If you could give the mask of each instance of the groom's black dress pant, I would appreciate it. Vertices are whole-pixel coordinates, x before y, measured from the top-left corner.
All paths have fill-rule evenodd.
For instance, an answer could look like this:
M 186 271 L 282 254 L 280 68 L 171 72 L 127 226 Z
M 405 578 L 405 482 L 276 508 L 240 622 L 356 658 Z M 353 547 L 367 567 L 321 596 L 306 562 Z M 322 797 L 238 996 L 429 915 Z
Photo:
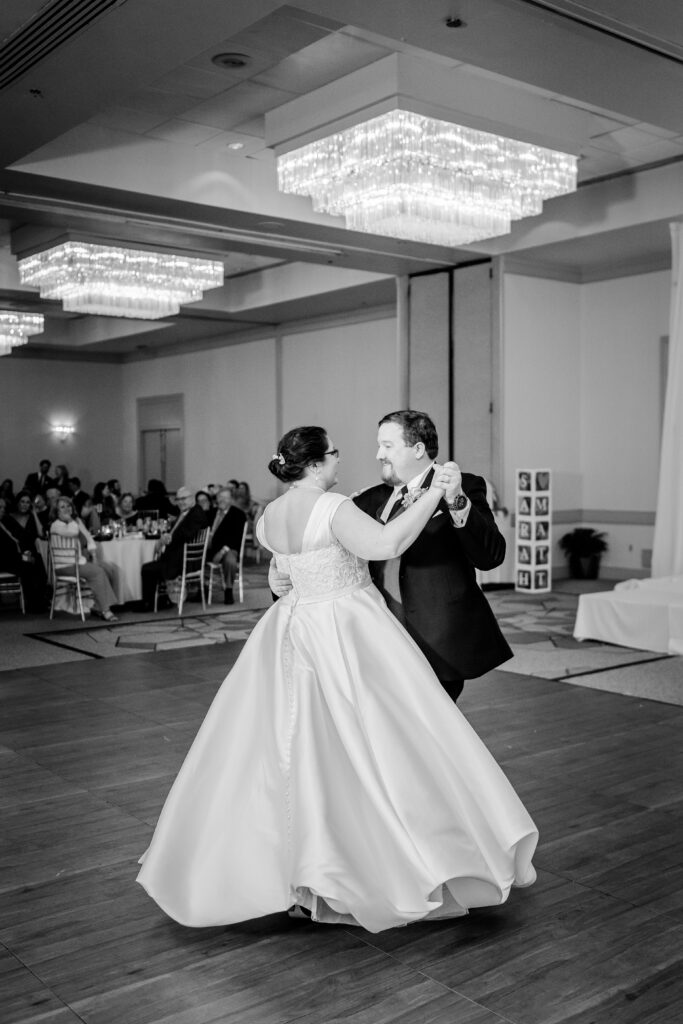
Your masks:
M 461 679 L 451 680 L 438 679 L 441 685 L 455 703 L 463 690 L 465 680 Z

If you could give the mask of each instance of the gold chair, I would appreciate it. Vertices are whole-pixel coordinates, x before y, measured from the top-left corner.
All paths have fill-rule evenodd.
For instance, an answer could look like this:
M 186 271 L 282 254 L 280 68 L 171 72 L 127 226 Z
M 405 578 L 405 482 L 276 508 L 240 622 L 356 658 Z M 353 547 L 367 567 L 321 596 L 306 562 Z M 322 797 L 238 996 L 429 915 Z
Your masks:
M 249 523 L 245 521 L 241 540 L 236 572 L 233 581 L 233 587 L 238 586 L 239 602 L 243 604 L 243 570 L 245 550 L 249 529 Z M 203 576 L 208 591 L 207 596 L 207 603 L 211 606 L 213 588 L 214 574 L 218 574 L 221 581 L 221 589 L 225 590 L 225 580 L 221 564 L 214 564 L 207 560 L 205 555 L 205 562 Z
M 203 573 L 209 536 L 209 529 L 207 528 L 198 533 L 191 542 L 186 542 L 183 547 L 183 556 L 182 571 L 180 575 L 172 580 L 158 583 L 155 590 L 154 611 L 157 612 L 158 599 L 159 595 L 165 593 L 169 596 L 169 588 L 174 591 L 177 587 L 178 599 L 178 615 L 182 615 L 182 611 L 187 595 L 187 584 L 195 582 L 199 585 L 202 603 L 202 609 L 206 611 L 206 604 L 203 583 L 204 573 Z
M 86 581 L 81 578 L 79 570 L 79 560 L 81 553 L 79 538 L 51 534 L 49 542 L 49 556 L 50 576 L 52 587 L 52 598 L 50 612 L 50 620 L 54 617 L 56 600 L 60 595 L 73 599 L 81 618 L 85 623 L 85 615 L 83 597 L 92 598 L 92 591 Z
M 22 613 L 26 615 L 25 603 L 23 589 L 20 577 L 14 574 L 4 571 L 0 573 L 0 595 L 8 595 L 18 597 Z

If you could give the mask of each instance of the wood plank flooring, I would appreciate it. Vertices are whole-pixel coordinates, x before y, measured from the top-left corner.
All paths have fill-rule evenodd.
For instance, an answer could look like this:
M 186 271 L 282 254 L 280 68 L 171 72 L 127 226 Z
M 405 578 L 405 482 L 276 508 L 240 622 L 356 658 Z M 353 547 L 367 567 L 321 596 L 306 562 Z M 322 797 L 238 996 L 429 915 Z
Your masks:
M 167 919 L 133 880 L 164 797 L 211 699 L 241 644 L 0 672 L 0 1021 L 14 1024 L 337 1024 L 679 1024 L 683 1019 L 683 708 L 501 672 L 468 684 L 460 706 L 509 775 L 540 827 L 537 885 L 513 892 L 508 903 L 455 921 L 424 924 L 373 935 L 358 929 L 316 926 L 278 915 L 221 929 L 186 929 Z

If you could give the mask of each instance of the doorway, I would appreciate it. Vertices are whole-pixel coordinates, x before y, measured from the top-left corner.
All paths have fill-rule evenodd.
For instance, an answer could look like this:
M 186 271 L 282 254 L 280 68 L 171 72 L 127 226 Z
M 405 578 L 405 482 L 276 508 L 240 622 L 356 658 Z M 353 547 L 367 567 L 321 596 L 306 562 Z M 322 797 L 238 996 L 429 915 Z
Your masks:
M 139 477 L 140 491 L 144 490 L 150 477 L 164 482 L 167 492 L 173 492 L 184 483 L 184 396 L 180 394 L 137 399 L 139 451 Z

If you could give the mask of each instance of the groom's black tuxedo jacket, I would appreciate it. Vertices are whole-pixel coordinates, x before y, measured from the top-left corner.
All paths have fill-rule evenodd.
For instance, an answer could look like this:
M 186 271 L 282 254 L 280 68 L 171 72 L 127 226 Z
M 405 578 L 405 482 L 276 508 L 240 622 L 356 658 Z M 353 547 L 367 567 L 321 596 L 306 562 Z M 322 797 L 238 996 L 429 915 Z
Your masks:
M 498 529 L 486 499 L 486 487 L 483 478 L 463 472 L 462 488 L 471 503 L 466 525 L 457 529 L 443 499 L 416 540 L 401 556 L 398 574 L 402 607 L 383 588 L 385 562 L 369 562 L 373 581 L 427 658 L 439 680 L 471 679 L 481 675 L 512 657 L 512 652 L 501 632 L 491 609 L 476 581 L 475 569 L 488 570 L 501 564 L 505 556 L 505 541 Z M 378 519 L 394 490 L 389 485 L 380 484 L 364 491 L 353 499 L 358 507 Z M 428 474 L 423 484 L 428 487 L 432 474 Z

